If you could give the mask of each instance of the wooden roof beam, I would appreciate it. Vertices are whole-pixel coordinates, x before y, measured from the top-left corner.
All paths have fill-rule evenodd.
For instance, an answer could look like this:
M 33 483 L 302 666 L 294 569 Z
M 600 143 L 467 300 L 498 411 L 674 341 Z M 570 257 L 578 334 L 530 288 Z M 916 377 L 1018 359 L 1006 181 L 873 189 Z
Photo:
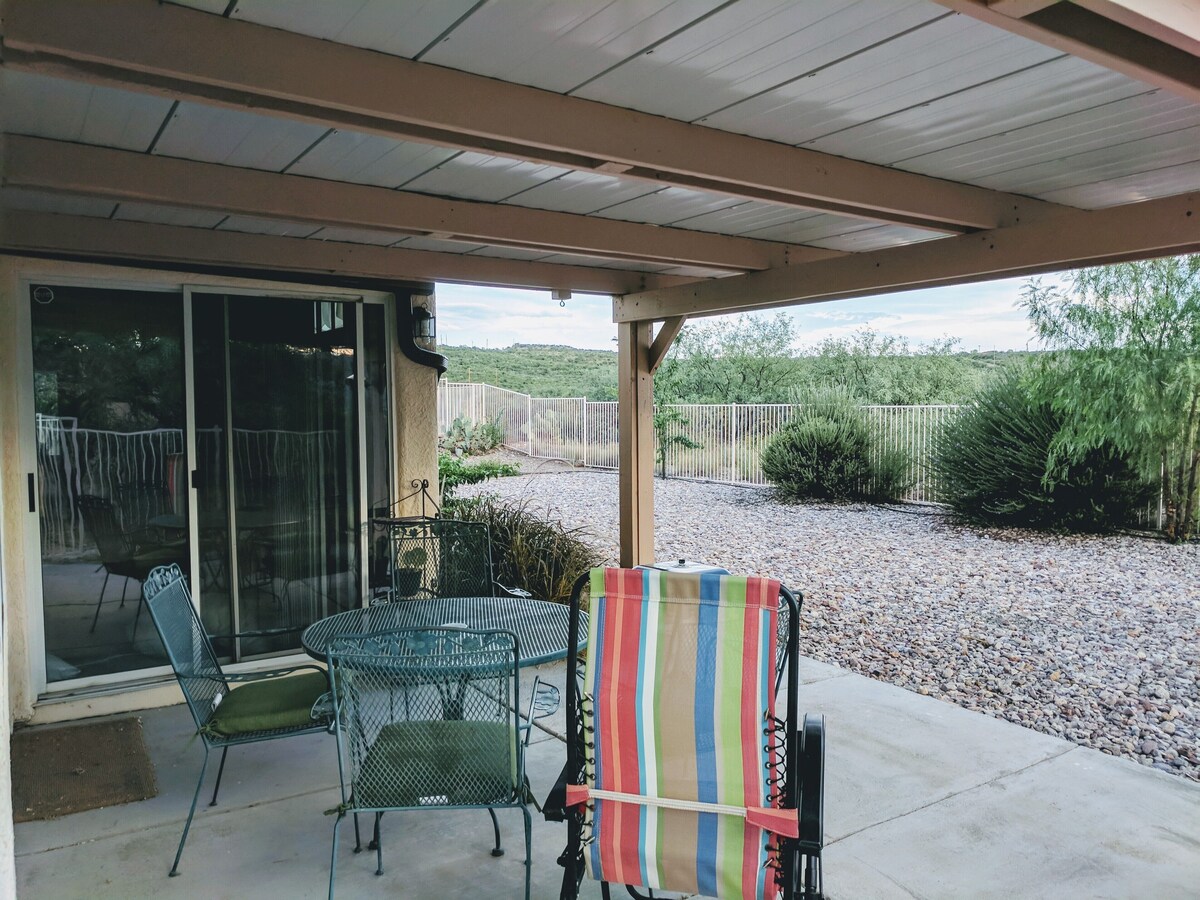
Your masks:
M 44 139 L 5 135 L 4 186 L 251 216 L 286 221 L 396 232 L 397 241 L 407 235 L 436 235 L 439 239 L 539 249 L 598 257 L 735 270 L 753 270 L 843 255 L 836 251 L 513 206 L 448 199 L 369 186 L 253 170 Z
M 614 299 L 614 317 L 617 322 L 658 320 L 670 317 L 721 314 L 1028 275 L 1086 266 L 1200 251 L 1200 194 L 1192 193 L 1092 211 L 1075 210 L 1041 222 L 852 255 L 845 258 L 643 292 Z
M 314 274 L 402 281 L 436 281 L 536 289 L 559 289 L 608 295 L 685 283 L 686 278 L 612 269 L 540 263 L 463 254 L 444 253 L 166 225 L 0 209 L 0 252 L 78 258 L 172 264 L 182 269 L 196 267 Z
M 3 25 L 4 64 L 17 69 L 235 108 L 275 114 L 334 127 L 530 160 L 587 171 L 610 172 L 664 186 L 675 185 L 941 231 L 962 232 L 1030 220 L 1054 209 L 1054 204 L 865 163 L 382 54 L 150 0 L 97 3 L 92 0 L 7 0 Z

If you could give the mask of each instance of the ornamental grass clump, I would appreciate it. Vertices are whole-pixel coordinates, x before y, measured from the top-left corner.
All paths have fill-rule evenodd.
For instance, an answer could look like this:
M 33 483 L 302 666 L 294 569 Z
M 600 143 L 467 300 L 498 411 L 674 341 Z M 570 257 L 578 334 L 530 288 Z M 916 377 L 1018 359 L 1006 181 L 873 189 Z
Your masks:
M 457 519 L 487 523 L 490 530 L 495 577 L 501 584 L 523 588 L 538 598 L 563 603 L 568 603 L 574 581 L 579 575 L 602 562 L 604 556 L 584 539 L 582 529 L 570 528 L 533 509 L 528 503 L 508 501 L 494 495 L 484 495 L 476 497 L 457 499 L 445 510 L 447 516 Z
M 814 395 L 801 403 L 798 412 L 769 441 L 761 456 L 762 471 L 783 500 L 888 501 L 898 499 L 911 484 L 907 476 L 908 458 L 902 451 L 878 445 L 865 414 L 844 390 L 830 389 Z
M 940 497 L 960 519 L 979 524 L 1104 533 L 1131 524 L 1150 501 L 1152 490 L 1128 459 L 1110 443 L 1103 443 L 1067 466 L 1052 466 L 1052 448 L 1063 424 L 1063 417 L 1041 393 L 1040 382 L 1027 372 L 1010 372 L 993 382 L 979 397 L 944 428 L 936 440 L 932 464 L 938 480 Z

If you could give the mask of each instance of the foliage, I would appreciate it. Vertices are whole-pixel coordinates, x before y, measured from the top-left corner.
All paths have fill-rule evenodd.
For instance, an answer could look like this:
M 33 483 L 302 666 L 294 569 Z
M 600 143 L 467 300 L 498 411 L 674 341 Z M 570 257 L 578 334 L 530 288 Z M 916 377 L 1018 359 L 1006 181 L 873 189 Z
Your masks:
M 489 452 L 499 446 L 505 438 L 503 427 L 500 423 L 500 415 L 498 414 L 492 421 L 474 422 L 463 416 L 456 417 L 447 430 L 439 439 L 439 449 L 448 451 L 456 455 L 475 455 Z
M 858 403 L 876 405 L 914 405 L 959 403 L 977 390 L 986 370 L 975 364 L 970 356 L 957 352 L 958 342 L 950 337 L 912 349 L 907 340 L 863 329 L 851 337 L 839 339 L 829 338 L 820 344 L 810 363 L 808 381 L 816 385 L 845 389 Z
M 906 477 L 908 458 L 899 450 L 873 446 L 872 433 L 865 416 L 846 389 L 827 389 L 808 396 L 796 413 L 771 439 L 762 451 L 761 470 L 783 498 L 792 500 L 815 499 L 842 501 L 855 499 L 896 500 L 909 486 Z
M 1110 444 L 1101 445 L 1065 468 L 1053 482 L 1045 478 L 1053 444 L 1064 421 L 1048 398 L 1039 393 L 1038 379 L 1029 373 L 1012 372 L 992 383 L 971 406 L 946 425 L 936 439 L 932 462 L 944 500 L 960 518 L 977 523 L 1082 531 L 1107 531 L 1129 524 L 1149 499 L 1147 486 L 1133 465 Z
M 439 346 L 439 352 L 447 356 L 448 364 L 447 376 L 451 381 L 487 383 L 539 397 L 585 396 L 594 401 L 617 400 L 617 353 L 606 350 L 585 350 L 562 346 L 516 344 L 503 350 L 471 347 Z
M 444 506 L 454 502 L 457 490 L 460 486 L 479 483 L 493 478 L 519 475 L 519 469 L 516 465 L 487 460 L 471 464 L 465 462 L 461 458 L 444 453 L 438 453 L 438 468 L 440 492 Z
M 660 470 L 660 476 L 666 478 L 666 458 L 668 449 L 673 446 L 683 447 L 689 449 L 700 449 L 702 445 L 686 435 L 672 430 L 673 425 L 686 425 L 690 422 L 679 410 L 667 407 L 656 407 L 653 416 L 653 427 L 656 439 L 656 460 Z
M 1120 264 L 1081 270 L 1071 275 L 1069 291 L 1060 291 L 1033 280 L 1026 285 L 1023 303 L 1040 338 L 1056 351 L 1042 367 L 1042 377 L 1050 404 L 1063 421 L 1051 444 L 1046 478 L 1050 482 L 1063 479 L 1069 469 L 1110 444 L 1133 461 L 1145 475 L 1159 479 L 1166 512 L 1163 534 L 1170 540 L 1187 540 L 1195 533 L 1200 507 L 1200 255 Z
M 539 598 L 561 603 L 567 603 L 576 577 L 604 560 L 602 554 L 584 539 L 582 529 L 572 529 L 533 510 L 528 503 L 509 502 L 492 494 L 458 500 L 450 504 L 447 514 L 459 519 L 486 523 L 490 529 L 496 578 L 501 584 L 523 588 Z
M 798 377 L 793 348 L 796 336 L 794 320 L 785 312 L 772 317 L 752 314 L 714 319 L 702 324 L 691 324 L 684 327 L 658 372 L 655 381 L 656 397 L 659 402 L 743 403 L 763 403 L 784 402 Z

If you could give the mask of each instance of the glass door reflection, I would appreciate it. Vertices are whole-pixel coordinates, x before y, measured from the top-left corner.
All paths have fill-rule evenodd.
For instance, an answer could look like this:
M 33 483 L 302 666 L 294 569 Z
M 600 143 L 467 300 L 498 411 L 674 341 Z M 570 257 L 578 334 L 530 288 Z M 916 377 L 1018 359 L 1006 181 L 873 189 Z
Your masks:
M 205 380 L 214 387 L 222 374 L 215 365 L 201 366 L 197 329 L 197 406 L 198 438 L 208 420 L 215 431 L 226 433 L 226 456 L 197 473 L 200 486 L 201 560 L 213 560 L 214 582 L 228 584 L 232 599 L 229 634 L 238 642 L 228 650 L 238 658 L 297 649 L 302 628 L 327 615 L 362 604 L 359 546 L 360 523 L 357 306 L 344 301 L 193 295 L 193 313 L 216 319 L 218 309 L 225 320 L 225 409 L 201 401 L 200 390 Z M 216 623 L 219 591 L 215 594 L 211 625 Z M 222 544 L 232 544 L 232 557 L 220 554 Z M 214 374 L 213 379 L 200 379 L 202 367 Z M 218 532 L 223 522 L 228 530 L 226 539 Z

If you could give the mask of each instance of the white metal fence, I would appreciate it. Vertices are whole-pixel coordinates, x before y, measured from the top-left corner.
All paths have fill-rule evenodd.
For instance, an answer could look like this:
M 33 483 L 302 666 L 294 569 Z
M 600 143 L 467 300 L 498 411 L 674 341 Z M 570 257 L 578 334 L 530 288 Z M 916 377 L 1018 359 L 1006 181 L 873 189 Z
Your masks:
M 444 434 L 458 417 L 474 423 L 493 422 L 502 430 L 504 446 L 538 458 L 562 459 L 578 465 L 599 468 L 617 468 L 618 420 L 616 402 L 591 402 L 583 398 L 539 398 L 485 384 L 442 383 L 438 397 L 439 430 Z M 689 447 L 677 442 L 668 446 L 664 461 L 667 475 L 733 483 L 765 484 L 759 460 L 766 442 L 790 418 L 795 407 L 785 404 L 678 404 L 666 408 L 677 411 L 681 418 L 669 426 L 669 434 L 685 436 L 698 447 Z M 912 487 L 904 498 L 916 501 L 934 500 L 937 488 L 929 463 L 933 440 L 940 429 L 955 413 L 957 406 L 864 406 L 874 429 L 884 438 L 875 445 L 905 450 L 909 458 Z

